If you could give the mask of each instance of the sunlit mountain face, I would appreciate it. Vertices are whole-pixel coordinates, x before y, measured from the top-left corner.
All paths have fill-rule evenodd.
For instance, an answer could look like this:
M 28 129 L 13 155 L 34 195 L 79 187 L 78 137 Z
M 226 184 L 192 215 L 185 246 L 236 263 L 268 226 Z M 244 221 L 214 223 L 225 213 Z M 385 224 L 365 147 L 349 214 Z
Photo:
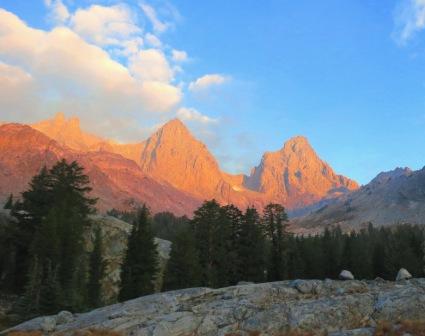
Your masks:
M 91 179 L 95 195 L 100 198 L 99 207 L 102 211 L 111 208 L 124 208 L 145 202 L 156 211 L 165 210 L 188 215 L 204 200 L 213 198 L 224 204 L 232 203 L 242 208 L 253 205 L 260 208 L 270 202 L 282 203 L 290 209 L 307 206 L 322 199 L 348 192 L 357 188 L 357 184 L 348 178 L 335 174 L 330 166 L 320 159 L 304 137 L 297 137 L 289 140 L 280 151 L 264 154 L 259 166 L 253 169 L 251 175 L 234 175 L 223 172 L 216 160 L 205 145 L 193 136 L 183 122 L 178 119 L 173 119 L 165 124 L 146 140 L 131 144 L 119 144 L 81 130 L 78 118 L 67 118 L 62 114 L 57 114 L 53 119 L 42 121 L 29 126 L 21 124 L 5 124 L 1 126 L 1 163 L 3 167 L 0 189 L 3 199 L 13 192 L 16 196 L 26 187 L 29 180 L 44 165 L 50 166 L 60 158 L 75 159 L 84 166 Z

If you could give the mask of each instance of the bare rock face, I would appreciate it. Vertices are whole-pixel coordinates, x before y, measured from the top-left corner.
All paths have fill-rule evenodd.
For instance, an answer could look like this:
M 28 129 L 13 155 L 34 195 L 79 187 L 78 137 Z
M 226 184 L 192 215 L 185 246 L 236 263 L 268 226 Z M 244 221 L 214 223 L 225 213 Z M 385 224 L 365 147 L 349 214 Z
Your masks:
M 281 151 L 264 154 L 261 164 L 253 170 L 251 176 L 229 174 L 221 171 L 216 160 L 204 144 L 195 138 L 180 120 L 175 119 L 167 123 L 144 142 L 129 144 L 120 144 L 83 131 L 78 118 L 67 118 L 60 112 L 52 119 L 33 124 L 29 127 L 17 124 L 0 125 L 0 169 L 0 201 L 12 192 L 16 194 L 25 189 L 29 180 L 45 164 L 50 167 L 59 158 L 75 159 L 83 165 L 89 173 L 94 189 L 93 194 L 100 199 L 98 206 L 102 211 L 113 207 L 123 209 L 130 204 L 145 202 L 155 211 L 171 211 L 178 215 L 192 215 L 193 210 L 204 200 L 214 198 L 222 204 L 232 203 L 242 209 L 252 205 L 261 210 L 268 202 L 281 203 L 290 210 L 312 204 L 319 200 L 341 194 L 357 187 L 356 183 L 340 175 L 336 175 L 326 163 L 320 160 L 305 138 L 297 137 L 287 142 Z
M 194 138 L 182 122 L 178 119 L 174 119 L 166 124 L 147 140 L 144 143 L 140 161 L 141 166 L 143 171 L 149 175 L 168 182 L 177 188 L 201 195 L 205 197 L 213 197 L 216 193 L 222 183 L 224 182 L 218 165 L 215 159 L 204 144 Z
M 48 119 L 32 125 L 30 126 L 52 139 L 56 140 L 60 145 L 64 145 L 74 150 L 87 151 L 98 143 L 103 141 L 101 138 L 81 131 L 80 126 L 80 122 L 78 118 L 74 117 L 67 119 L 63 113 L 57 113 L 53 119 Z
M 357 183 L 341 175 L 337 175 L 328 164 L 320 159 L 310 145 L 306 138 L 299 136 L 291 139 L 285 143 L 283 148 L 276 152 L 269 152 L 265 153 L 259 166 L 253 169 L 252 173 L 246 180 L 245 185 L 250 189 L 264 193 L 277 202 L 284 204 L 290 209 L 302 207 L 313 203 L 325 197 L 329 197 L 350 191 L 358 188 Z
M 192 335 L 209 336 L 258 332 L 262 335 L 274 335 L 291 330 L 298 329 L 315 334 L 346 335 L 372 335 L 377 321 L 420 320 L 425 318 L 425 279 L 416 279 L 403 283 L 350 280 L 346 281 L 318 280 L 288 281 L 258 284 L 249 284 L 219 289 L 195 288 L 151 295 L 114 305 L 98 309 L 88 313 L 74 315 L 74 319 L 66 323 L 56 323 L 54 333 L 67 335 L 77 330 L 90 328 L 107 329 L 119 331 L 124 335 L 175 336 Z M 16 326 L 11 330 L 40 330 L 46 317 L 41 317 Z
M 117 154 L 102 151 L 94 152 L 83 152 L 75 151 L 66 146 L 61 145 L 56 141 L 48 137 L 44 134 L 28 126 L 19 124 L 5 124 L 0 127 L 0 199 L 5 200 L 12 192 L 16 197 L 21 192 L 27 189 L 29 180 L 45 165 L 50 167 L 63 157 L 69 161 L 76 160 L 83 166 L 90 179 L 93 190 L 92 196 L 99 198 L 98 209 L 104 211 L 113 208 L 127 209 L 135 205 L 143 203 L 148 204 L 153 212 L 170 211 L 178 215 L 190 214 L 202 201 L 165 183 L 161 183 L 143 173 L 136 163 Z
M 54 118 L 42 121 L 31 125 L 31 127 L 39 131 L 60 144 L 60 145 L 68 147 L 74 150 L 83 152 L 96 151 L 104 151 L 119 154 L 128 159 L 138 162 L 140 158 L 142 143 L 128 144 L 120 144 L 83 131 L 80 126 L 80 120 L 76 117 L 66 118 L 63 113 L 57 113 Z
M 267 202 L 265 195 L 247 189 L 242 185 L 243 175 L 234 175 L 223 173 L 214 157 L 203 143 L 196 139 L 179 119 L 175 119 L 167 123 L 148 139 L 144 142 L 140 161 L 140 165 L 143 172 L 157 180 L 164 181 L 177 188 L 204 200 L 213 198 L 223 204 L 232 203 L 242 208 L 252 205 L 263 207 Z
M 425 168 L 415 171 L 405 168 L 397 168 L 392 171 L 379 173 L 372 181 L 358 189 L 330 202 L 316 210 L 293 220 L 293 227 L 297 227 L 300 233 L 311 232 L 319 232 L 326 227 L 338 225 L 345 231 L 367 227 L 369 222 L 376 226 L 388 226 L 403 223 L 416 224 L 420 225 L 424 223 L 425 215 Z

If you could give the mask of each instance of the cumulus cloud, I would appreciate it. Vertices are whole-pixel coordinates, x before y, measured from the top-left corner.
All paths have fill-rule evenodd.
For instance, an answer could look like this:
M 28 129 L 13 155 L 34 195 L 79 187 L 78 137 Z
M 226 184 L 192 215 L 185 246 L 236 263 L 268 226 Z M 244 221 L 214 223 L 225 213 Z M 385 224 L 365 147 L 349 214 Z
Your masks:
M 33 81 L 39 92 L 32 92 L 22 96 L 22 100 L 26 102 L 26 96 L 38 95 L 39 102 L 46 104 L 53 100 L 65 110 L 87 117 L 91 112 L 93 119 L 100 120 L 106 118 L 135 118 L 141 114 L 171 113 L 181 100 L 182 96 L 181 89 L 168 81 L 172 76 L 166 62 L 162 63 L 167 70 L 161 72 L 159 68 L 161 64 L 155 57 L 160 58 L 156 53 L 150 52 L 156 56 L 147 58 L 156 68 L 143 78 L 134 75 L 123 65 L 112 59 L 107 51 L 93 44 L 88 43 L 72 30 L 66 27 L 57 27 L 49 31 L 32 28 L 13 14 L 0 8 L 0 60 L 4 63 L 2 72 L 10 75 L 14 73 L 21 84 L 16 86 L 25 87 L 25 82 Z M 30 116 L 34 115 L 33 107 L 30 103 L 21 108 Z M 5 106 L 0 105 L 1 112 L 6 113 Z M 9 88 L 14 83 L 8 82 Z
M 158 18 L 156 11 L 153 7 L 145 3 L 139 5 L 142 9 L 144 13 L 151 23 L 154 30 L 155 31 L 159 33 L 165 32 L 169 27 L 169 23 L 163 22 Z
M 184 51 L 173 49 L 172 52 L 172 57 L 175 62 L 183 62 L 188 60 L 188 56 L 186 52 Z
M 203 124 L 213 124 L 218 122 L 218 120 L 204 115 L 195 109 L 193 108 L 182 107 L 177 110 L 176 116 L 182 120 L 186 121 L 190 121 L 197 122 Z
M 229 78 L 225 76 L 218 74 L 207 74 L 197 79 L 189 84 L 189 90 L 192 91 L 202 91 L 207 89 L 212 86 L 215 86 L 220 85 L 224 83 L 229 80 Z
M 93 5 L 85 9 L 78 9 L 72 16 L 70 20 L 70 26 L 74 31 L 89 42 L 100 46 L 130 44 L 139 46 L 142 41 L 140 37 L 141 29 L 137 26 L 135 17 L 127 6 L 119 4 L 110 7 L 97 5 Z
M 151 33 L 147 33 L 145 36 L 146 41 L 149 45 L 153 47 L 160 48 L 162 45 L 162 43 L 158 37 Z
M 164 82 L 166 83 L 171 81 L 173 78 L 173 71 L 170 66 L 165 56 L 162 51 L 155 49 L 146 49 L 138 52 L 138 54 L 131 58 L 129 68 L 133 75 L 138 78 L 142 80 Z
M 59 110 L 80 117 L 83 124 L 89 125 L 92 132 L 123 141 L 140 140 L 152 126 L 163 122 L 173 116 L 192 123 L 204 131 L 219 120 L 204 115 L 194 108 L 181 107 L 185 84 L 178 79 L 183 72 L 183 63 L 189 59 L 187 53 L 162 43 L 158 36 L 176 23 L 180 15 L 174 7 L 160 7 L 157 12 L 151 5 L 142 4 L 142 12 L 121 3 L 109 6 L 92 5 L 70 11 L 63 0 L 44 0 L 52 28 L 46 29 L 33 28 L 9 11 L 0 8 L 0 119 L 6 121 L 33 122 L 50 116 Z M 189 85 L 191 91 L 203 90 L 211 86 L 221 84 L 230 78 L 217 74 L 212 74 L 201 77 Z M 152 22 L 152 30 L 138 26 L 143 13 Z
M 49 9 L 50 10 L 49 17 L 54 23 L 58 23 L 61 24 L 65 22 L 70 18 L 70 14 L 67 7 L 65 6 L 61 0 L 45 0 L 45 4 Z
M 394 31 L 393 36 L 398 43 L 402 45 L 408 41 L 417 33 L 425 29 L 425 0 L 403 0 L 396 9 L 395 14 L 395 22 L 396 26 Z

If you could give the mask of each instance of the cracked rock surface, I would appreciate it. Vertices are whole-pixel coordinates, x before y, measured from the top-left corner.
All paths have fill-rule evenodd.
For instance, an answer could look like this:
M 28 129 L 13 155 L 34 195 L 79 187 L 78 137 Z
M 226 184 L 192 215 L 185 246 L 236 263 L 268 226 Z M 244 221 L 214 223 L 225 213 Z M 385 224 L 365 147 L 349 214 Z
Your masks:
M 156 294 L 101 308 L 82 314 L 76 314 L 63 320 L 64 313 L 53 316 L 37 318 L 14 327 L 13 330 L 42 330 L 46 333 L 67 335 L 76 330 L 92 328 L 117 330 L 126 335 L 167 336 L 200 335 L 211 336 L 235 333 L 246 335 L 254 331 L 260 331 L 262 335 L 273 335 L 293 329 L 299 329 L 317 334 L 326 333 L 330 335 L 372 335 L 377 321 L 385 320 L 394 321 L 401 319 L 425 319 L 425 279 L 414 279 L 406 281 L 393 282 L 385 281 L 365 281 L 301 280 L 256 284 L 247 284 L 219 289 L 195 288 Z

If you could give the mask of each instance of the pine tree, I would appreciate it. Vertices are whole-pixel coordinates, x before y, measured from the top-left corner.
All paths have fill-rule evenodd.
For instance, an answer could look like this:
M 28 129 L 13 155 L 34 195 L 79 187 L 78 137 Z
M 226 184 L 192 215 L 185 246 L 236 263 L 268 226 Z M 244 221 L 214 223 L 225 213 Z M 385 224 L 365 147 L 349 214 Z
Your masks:
M 43 281 L 41 285 L 40 296 L 40 313 L 44 315 L 57 313 L 61 309 L 63 305 L 61 295 L 61 290 L 57 275 L 57 268 L 55 268 L 50 260 L 48 260 L 44 268 L 44 277 Z
M 238 281 L 249 281 L 260 282 L 264 280 L 264 271 L 266 270 L 265 263 L 265 244 L 264 235 L 262 231 L 260 217 L 256 209 L 252 207 L 247 209 L 243 217 L 237 247 L 237 251 Z
M 12 209 L 14 204 L 13 201 L 13 194 L 10 194 L 4 206 L 4 209 L 8 209 L 10 210 Z
M 37 257 L 35 256 L 32 261 L 30 269 L 28 275 L 27 273 L 28 278 L 23 295 L 19 301 L 15 310 L 22 318 L 31 318 L 41 313 L 41 309 L 40 304 L 42 292 L 43 269 Z
M 18 222 L 14 231 L 13 229 L 13 238 L 14 246 L 13 250 L 14 260 L 14 274 L 13 278 L 14 282 L 14 291 L 21 294 L 24 288 L 30 268 L 32 257 L 30 253 L 30 249 L 37 231 L 40 227 L 42 221 L 47 215 L 52 205 L 53 201 L 51 189 L 52 189 L 51 181 L 49 173 L 46 167 L 43 167 L 39 173 L 33 177 L 29 185 L 29 189 L 22 193 L 22 202 L 18 202 L 12 210 L 13 216 L 17 218 Z
M 195 211 L 191 224 L 194 234 L 197 250 L 199 254 L 199 259 L 202 271 L 201 277 L 202 285 L 207 286 L 214 287 L 217 282 L 216 277 L 216 258 L 217 250 L 222 249 L 216 246 L 217 230 L 221 217 L 221 209 L 219 204 L 214 200 L 209 201 L 205 201 L 200 208 Z
M 287 224 L 288 218 L 286 213 L 284 207 L 278 204 L 273 204 L 271 203 L 266 206 L 264 210 L 263 221 L 265 229 L 271 244 L 270 249 L 269 256 L 268 279 L 271 281 L 281 280 L 285 278 L 286 274 L 285 255 L 285 240 L 287 237 Z
M 197 287 L 201 285 L 201 268 L 200 268 L 198 252 L 196 248 L 192 230 L 190 228 L 179 232 L 173 242 L 169 260 L 167 265 L 167 269 L 165 274 L 164 287 L 165 290 L 171 290 L 194 287 Z
M 121 286 L 118 300 L 123 301 L 149 294 L 154 293 L 154 281 L 156 277 L 158 269 L 158 256 L 157 247 L 154 241 L 154 236 L 151 229 L 151 221 L 149 211 L 144 205 L 138 213 L 138 218 L 133 224 L 132 230 L 128 240 L 128 245 L 121 271 Z
M 103 257 L 103 240 L 102 235 L 100 229 L 95 230 L 95 236 L 93 244 L 93 249 L 90 254 L 89 261 L 89 279 L 87 287 L 88 297 L 88 302 L 91 308 L 96 308 L 102 305 L 102 301 L 101 297 L 102 291 L 102 281 L 105 275 L 106 269 L 106 263 Z

